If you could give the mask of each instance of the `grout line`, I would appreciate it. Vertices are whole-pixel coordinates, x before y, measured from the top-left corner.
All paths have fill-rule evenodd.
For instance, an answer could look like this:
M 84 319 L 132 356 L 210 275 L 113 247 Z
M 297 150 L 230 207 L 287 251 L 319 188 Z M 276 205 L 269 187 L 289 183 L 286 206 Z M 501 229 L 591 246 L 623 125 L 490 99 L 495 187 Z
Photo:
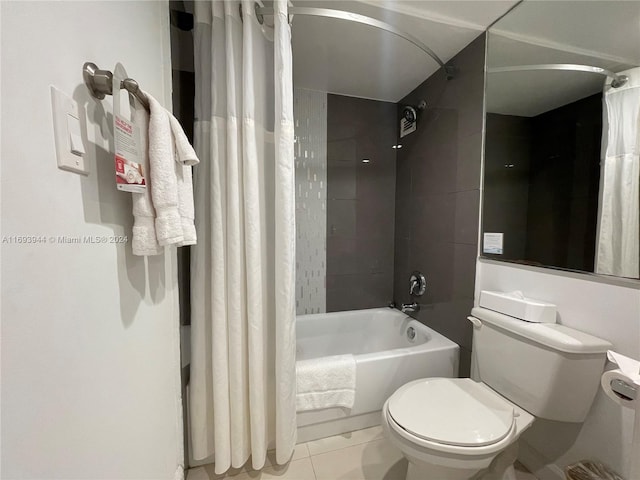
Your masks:
M 322 455 L 329 453 L 334 452 L 341 450 L 342 450 L 356 446 L 365 444 L 370 443 L 384 439 L 384 437 L 378 437 L 380 438 L 376 438 L 365 441 L 360 442 L 334 449 L 315 454 L 313 456 L 309 451 L 311 457 Z
M 317 480 L 317 475 L 313 461 L 313 459 L 311 455 L 308 456 L 310 457 L 308 457 L 311 464 L 313 473 L 314 475 L 314 479 Z

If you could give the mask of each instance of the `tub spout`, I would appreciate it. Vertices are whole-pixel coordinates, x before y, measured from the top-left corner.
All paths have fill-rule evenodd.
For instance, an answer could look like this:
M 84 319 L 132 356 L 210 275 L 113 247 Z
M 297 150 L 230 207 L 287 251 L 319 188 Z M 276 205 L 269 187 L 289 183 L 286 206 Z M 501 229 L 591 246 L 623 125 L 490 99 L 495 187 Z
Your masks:
M 419 311 L 420 307 L 419 306 L 416 302 L 411 302 L 413 303 L 402 303 L 401 308 L 402 313 L 407 313 L 407 312 L 411 313 Z

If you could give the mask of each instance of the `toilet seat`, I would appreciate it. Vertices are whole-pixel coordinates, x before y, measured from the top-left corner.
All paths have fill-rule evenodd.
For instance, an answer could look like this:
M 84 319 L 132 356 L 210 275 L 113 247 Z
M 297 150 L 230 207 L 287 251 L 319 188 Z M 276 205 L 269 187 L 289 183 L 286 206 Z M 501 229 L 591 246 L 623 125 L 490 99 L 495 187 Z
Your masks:
M 480 447 L 488 447 L 502 445 L 515 434 L 516 422 L 520 409 L 481 383 L 477 383 L 470 379 L 428 378 L 408 383 L 396 391 L 389 399 L 386 406 L 389 419 L 398 427 L 415 439 L 419 443 L 425 442 L 433 446 L 442 445 L 443 450 L 456 449 L 467 449 L 476 450 Z

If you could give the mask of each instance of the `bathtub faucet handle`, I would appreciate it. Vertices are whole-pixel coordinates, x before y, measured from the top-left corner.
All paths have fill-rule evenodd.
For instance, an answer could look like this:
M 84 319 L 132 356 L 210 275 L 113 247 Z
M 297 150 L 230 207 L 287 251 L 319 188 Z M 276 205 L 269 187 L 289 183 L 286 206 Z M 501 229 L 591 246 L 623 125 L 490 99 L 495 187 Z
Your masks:
M 410 277 L 410 288 L 409 295 L 421 296 L 425 293 L 426 289 L 426 281 L 425 277 L 422 273 L 418 271 L 413 271 Z

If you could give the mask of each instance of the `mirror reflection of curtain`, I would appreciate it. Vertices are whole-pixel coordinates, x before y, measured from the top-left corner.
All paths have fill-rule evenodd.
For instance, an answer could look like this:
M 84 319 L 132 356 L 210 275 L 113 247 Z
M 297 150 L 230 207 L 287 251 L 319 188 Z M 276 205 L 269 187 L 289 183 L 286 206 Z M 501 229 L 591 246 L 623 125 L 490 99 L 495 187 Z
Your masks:
M 596 254 L 596 273 L 608 274 L 636 278 L 640 276 L 640 187 L 640 68 L 635 68 L 620 73 L 629 76 L 628 82 L 620 88 L 605 87 L 604 96 L 605 120 L 608 124 L 603 137 L 604 157 L 601 167 L 601 181 L 597 247 Z

